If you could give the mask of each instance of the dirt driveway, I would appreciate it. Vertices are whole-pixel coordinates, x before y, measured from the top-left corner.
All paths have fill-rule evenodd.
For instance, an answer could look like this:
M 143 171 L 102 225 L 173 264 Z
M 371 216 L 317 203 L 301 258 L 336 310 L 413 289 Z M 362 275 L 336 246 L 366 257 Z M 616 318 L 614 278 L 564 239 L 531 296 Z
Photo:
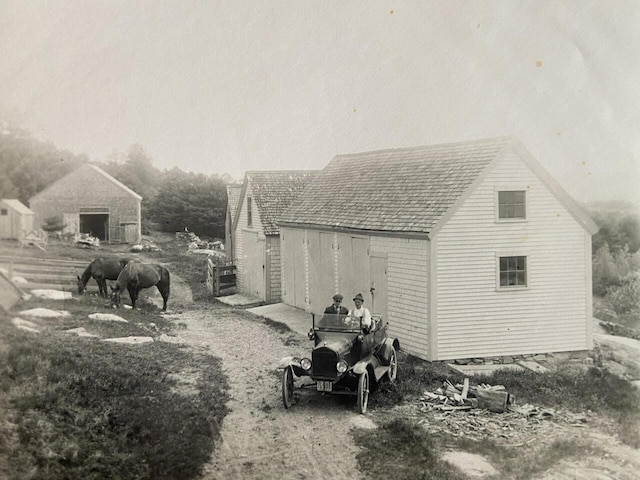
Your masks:
M 180 327 L 179 336 L 195 348 L 205 348 L 222 359 L 225 373 L 229 377 L 231 401 L 227 404 L 232 412 L 225 418 L 222 430 L 222 440 L 204 471 L 203 479 L 274 479 L 361 478 L 355 457 L 358 452 L 349 432 L 353 426 L 374 426 L 369 417 L 356 414 L 354 399 L 347 397 L 325 396 L 315 393 L 301 395 L 298 404 L 288 411 L 284 409 L 281 402 L 279 361 L 283 356 L 307 353 L 307 339 L 297 334 L 281 334 L 257 319 L 249 319 L 247 314 L 219 304 L 213 304 L 208 308 L 168 316 Z

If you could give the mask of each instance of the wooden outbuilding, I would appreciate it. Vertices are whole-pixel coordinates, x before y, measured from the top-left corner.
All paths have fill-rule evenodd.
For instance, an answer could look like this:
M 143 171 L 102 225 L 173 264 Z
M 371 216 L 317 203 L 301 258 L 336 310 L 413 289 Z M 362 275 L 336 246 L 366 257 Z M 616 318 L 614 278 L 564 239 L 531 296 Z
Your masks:
M 0 202 L 0 238 L 5 239 L 13 239 L 18 240 L 30 232 L 34 229 L 34 221 L 35 215 L 33 211 L 16 199 L 2 199 Z
M 281 291 L 280 230 L 276 221 L 279 216 L 304 189 L 317 172 L 313 171 L 248 171 L 245 175 L 236 210 L 232 229 L 233 257 L 237 270 L 236 284 L 238 292 L 255 297 L 269 303 L 281 301 Z
M 361 292 L 369 309 L 389 320 L 391 335 L 398 337 L 404 350 L 428 360 L 474 359 L 496 359 L 499 363 L 509 356 L 581 351 L 592 349 L 591 236 L 598 230 L 594 223 L 551 177 L 516 138 L 504 137 L 458 143 L 378 151 L 336 156 L 280 218 L 284 303 L 313 312 L 322 312 L 335 292 L 343 293 L 347 307 L 354 295 Z
M 46 219 L 53 217 L 63 218 L 65 231 L 69 233 L 88 233 L 103 241 L 129 243 L 138 243 L 141 237 L 141 205 L 142 197 L 97 166 L 86 164 L 78 169 L 68 174 L 30 199 L 30 207 L 35 213 L 38 224 L 44 223 Z

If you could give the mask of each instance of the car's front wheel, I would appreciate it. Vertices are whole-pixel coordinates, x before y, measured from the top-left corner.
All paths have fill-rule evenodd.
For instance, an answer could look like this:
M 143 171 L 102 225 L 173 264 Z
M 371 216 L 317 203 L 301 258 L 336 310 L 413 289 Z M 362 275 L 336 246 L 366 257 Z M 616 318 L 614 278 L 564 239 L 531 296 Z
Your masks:
M 362 414 L 366 413 L 368 403 L 369 391 L 369 375 L 366 369 L 360 376 L 358 381 L 357 402 L 358 413 Z
M 391 351 L 388 370 L 386 374 L 386 379 L 391 383 L 395 383 L 397 376 L 398 361 L 397 360 L 397 353 L 394 347 L 391 347 Z
M 287 366 L 283 371 L 282 384 L 282 398 L 285 409 L 289 409 L 292 405 L 293 397 L 294 385 L 293 370 L 291 366 Z

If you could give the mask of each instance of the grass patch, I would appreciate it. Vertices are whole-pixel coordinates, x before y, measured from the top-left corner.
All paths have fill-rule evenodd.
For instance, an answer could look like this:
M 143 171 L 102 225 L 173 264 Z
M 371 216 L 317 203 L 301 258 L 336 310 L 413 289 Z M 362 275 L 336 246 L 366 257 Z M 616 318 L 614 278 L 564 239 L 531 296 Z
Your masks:
M 441 458 L 444 448 L 457 450 L 477 454 L 489 459 L 494 468 L 499 471 L 499 478 L 507 478 L 517 480 L 534 478 L 562 460 L 599 452 L 591 443 L 574 439 L 557 440 L 548 445 L 537 448 L 530 447 L 520 448 L 502 446 L 489 439 L 479 441 L 446 435 L 431 435 L 424 429 L 410 420 L 398 418 L 384 424 L 374 431 L 362 429 L 354 431 L 355 443 L 364 449 L 357 456 L 360 468 L 368 478 L 379 478 L 417 480 L 455 480 L 468 478 L 465 474 Z
M 563 460 L 582 457 L 604 452 L 595 446 L 590 442 L 573 438 L 555 440 L 548 445 L 524 447 L 508 447 L 498 444 L 490 439 L 484 439 L 480 441 L 459 437 L 447 437 L 446 442 L 455 449 L 484 456 L 491 459 L 493 467 L 500 471 L 500 478 L 507 478 L 515 480 L 522 480 L 534 478 Z
M 360 469 L 367 478 L 385 478 L 391 480 L 460 480 L 468 478 L 463 473 L 440 458 L 442 444 L 434 437 L 430 436 L 419 426 L 405 419 L 399 418 L 384 424 L 375 430 L 359 429 L 354 431 L 354 437 L 356 444 L 362 448 L 357 457 Z
M 74 479 L 97 478 L 143 479 L 196 478 L 209 457 L 219 436 L 221 421 L 226 413 L 227 385 L 218 360 L 214 357 L 162 342 L 131 347 L 72 337 L 62 337 L 53 330 L 37 335 L 29 334 L 12 327 L 5 315 L 0 321 L 0 410 L 10 422 L 0 425 L 0 467 L 7 469 L 5 479 Z M 184 382 L 191 388 L 184 388 L 180 377 L 195 376 Z

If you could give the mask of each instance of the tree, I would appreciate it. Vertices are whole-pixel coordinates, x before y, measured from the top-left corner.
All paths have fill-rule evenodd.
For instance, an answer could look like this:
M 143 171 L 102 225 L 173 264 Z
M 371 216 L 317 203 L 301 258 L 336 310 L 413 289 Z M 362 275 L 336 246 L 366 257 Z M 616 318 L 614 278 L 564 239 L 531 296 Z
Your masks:
M 216 176 L 209 176 L 184 172 L 178 168 L 167 171 L 163 172 L 163 179 L 156 195 L 149 205 L 148 213 L 149 219 L 156 223 L 162 231 L 182 231 L 186 228 L 199 235 L 205 235 L 213 237 L 224 237 L 224 228 L 226 208 L 226 184 Z

